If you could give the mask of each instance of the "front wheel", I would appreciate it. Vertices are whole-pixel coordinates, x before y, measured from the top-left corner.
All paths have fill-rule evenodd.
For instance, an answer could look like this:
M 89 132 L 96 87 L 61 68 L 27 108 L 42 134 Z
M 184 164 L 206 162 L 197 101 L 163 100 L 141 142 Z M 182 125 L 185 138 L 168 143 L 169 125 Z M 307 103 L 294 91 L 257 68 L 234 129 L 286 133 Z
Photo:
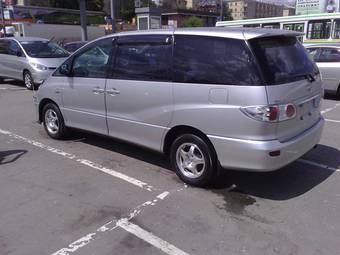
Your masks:
M 24 83 L 27 89 L 30 90 L 34 90 L 36 89 L 36 85 L 35 84 L 32 76 L 30 72 L 26 71 L 25 70 L 23 77 L 24 75 Z
M 339 101 L 340 99 L 340 84 L 337 90 L 336 97 Z
M 59 109 L 55 104 L 51 103 L 48 104 L 43 107 L 43 124 L 46 131 L 48 135 L 52 138 L 57 139 L 61 139 L 65 137 L 67 132 L 67 128 L 65 126 L 63 117 Z
M 171 147 L 170 159 L 172 167 L 181 180 L 190 185 L 202 187 L 210 183 L 216 173 L 216 166 L 217 166 L 215 153 L 205 140 L 195 135 L 191 134 L 185 134 L 177 138 L 173 143 Z

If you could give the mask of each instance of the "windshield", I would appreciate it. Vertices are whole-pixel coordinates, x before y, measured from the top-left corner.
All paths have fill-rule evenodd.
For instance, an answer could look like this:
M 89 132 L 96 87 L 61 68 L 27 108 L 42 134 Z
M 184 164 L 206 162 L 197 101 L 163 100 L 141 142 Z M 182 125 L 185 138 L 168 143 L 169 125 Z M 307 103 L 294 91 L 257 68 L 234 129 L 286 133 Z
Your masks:
M 53 42 L 45 41 L 29 41 L 27 42 L 21 42 L 21 44 L 25 50 L 27 54 L 31 57 L 38 58 L 61 58 L 68 57 L 69 53 L 57 44 Z
M 296 37 L 277 36 L 275 37 L 269 37 L 250 40 L 250 44 L 256 56 L 265 80 L 268 85 L 282 84 L 304 79 L 310 75 L 314 75 L 318 73 L 318 69 L 315 63 L 311 59 L 305 49 Z

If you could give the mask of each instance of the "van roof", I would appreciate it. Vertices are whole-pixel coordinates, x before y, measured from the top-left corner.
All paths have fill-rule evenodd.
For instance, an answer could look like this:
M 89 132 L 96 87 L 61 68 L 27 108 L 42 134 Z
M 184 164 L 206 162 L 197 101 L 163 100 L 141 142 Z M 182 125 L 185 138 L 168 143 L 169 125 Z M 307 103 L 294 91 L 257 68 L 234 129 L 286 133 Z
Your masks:
M 118 36 L 129 35 L 166 34 L 171 34 L 194 35 L 200 35 L 211 36 L 222 37 L 247 40 L 255 38 L 273 36 L 283 35 L 292 36 L 296 36 L 303 35 L 303 33 L 293 31 L 276 29 L 253 28 L 249 28 L 237 27 L 238 28 L 230 27 L 204 27 L 202 28 L 186 28 L 166 29 L 138 31 L 122 32 L 117 34 Z

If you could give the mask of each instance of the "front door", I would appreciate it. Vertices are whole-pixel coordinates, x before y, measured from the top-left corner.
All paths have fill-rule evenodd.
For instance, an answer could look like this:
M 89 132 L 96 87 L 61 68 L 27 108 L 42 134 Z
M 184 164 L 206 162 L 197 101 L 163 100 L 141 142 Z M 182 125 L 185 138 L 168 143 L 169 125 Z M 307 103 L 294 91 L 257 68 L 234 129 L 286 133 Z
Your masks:
M 115 58 L 112 77 L 108 79 L 106 89 L 107 121 L 110 135 L 125 140 L 146 146 L 156 150 L 160 150 L 162 138 L 171 119 L 173 97 L 172 92 L 172 83 L 170 80 L 170 68 L 172 52 L 172 41 L 170 35 L 135 35 L 131 36 L 123 36 L 119 38 L 115 48 Z
M 65 116 L 65 121 L 67 126 L 74 127 L 103 134 L 108 134 L 106 122 L 105 97 L 106 76 L 112 49 L 112 38 L 106 38 L 91 44 L 75 55 L 70 63 L 71 67 L 71 77 L 65 77 L 60 85 L 62 86 L 62 92 L 63 112 Z

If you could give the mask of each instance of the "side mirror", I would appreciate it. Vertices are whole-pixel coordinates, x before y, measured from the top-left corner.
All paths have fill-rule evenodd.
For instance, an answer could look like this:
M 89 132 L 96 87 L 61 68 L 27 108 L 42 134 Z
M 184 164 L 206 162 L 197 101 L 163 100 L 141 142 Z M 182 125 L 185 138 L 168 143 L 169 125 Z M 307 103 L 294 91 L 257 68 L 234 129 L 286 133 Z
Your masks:
M 69 65 L 67 64 L 62 64 L 59 69 L 59 73 L 66 76 L 70 76 L 71 71 Z

